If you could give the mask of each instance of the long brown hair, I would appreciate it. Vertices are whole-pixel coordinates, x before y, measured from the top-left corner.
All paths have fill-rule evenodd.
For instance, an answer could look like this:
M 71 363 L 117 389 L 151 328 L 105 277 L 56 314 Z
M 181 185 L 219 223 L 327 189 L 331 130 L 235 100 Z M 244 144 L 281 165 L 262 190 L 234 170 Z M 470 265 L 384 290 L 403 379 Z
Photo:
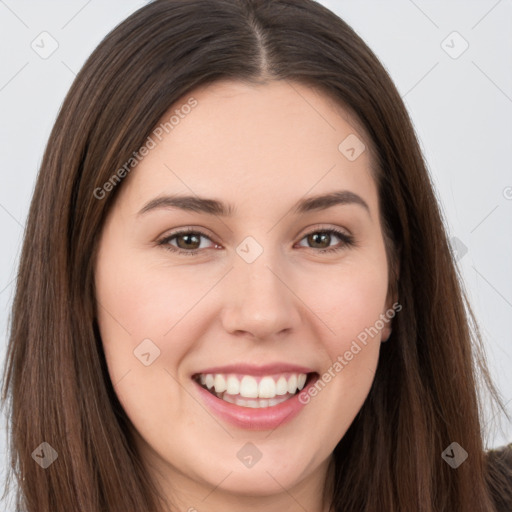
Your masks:
M 176 101 L 195 88 L 224 78 L 262 84 L 272 80 L 290 80 L 320 89 L 357 117 L 373 146 L 374 165 L 391 269 L 400 268 L 391 281 L 403 310 L 394 320 L 392 337 L 382 347 L 374 382 L 362 408 L 334 452 L 333 510 L 347 512 L 378 511 L 456 512 L 491 511 L 506 495 L 505 468 L 487 463 L 483 439 L 482 404 L 478 389 L 482 382 L 497 405 L 501 403 L 485 366 L 480 338 L 454 263 L 433 188 L 408 113 L 392 81 L 372 51 L 342 19 L 312 0 L 157 0 L 138 10 L 104 38 L 77 76 L 61 108 L 44 155 L 28 217 L 13 306 L 2 400 L 9 400 L 11 470 L 18 482 L 17 505 L 28 512 L 122 512 L 160 511 L 163 499 L 147 475 L 130 433 L 129 420 L 118 401 L 107 369 L 95 317 L 94 261 L 101 228 L 123 182 L 99 198 L 94 191 L 102 188 L 145 142 L 158 122 Z M 454 441 L 468 453 L 468 459 L 455 470 L 440 455 Z M 46 441 L 59 456 L 46 470 L 36 464 L 32 453 Z

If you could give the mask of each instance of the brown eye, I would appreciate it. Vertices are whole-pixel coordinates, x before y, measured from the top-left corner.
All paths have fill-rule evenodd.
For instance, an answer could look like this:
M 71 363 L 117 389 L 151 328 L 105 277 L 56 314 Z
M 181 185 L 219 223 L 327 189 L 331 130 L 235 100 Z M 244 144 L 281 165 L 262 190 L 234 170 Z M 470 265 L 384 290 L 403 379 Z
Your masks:
M 347 247 L 355 244 L 354 238 L 350 235 L 338 230 L 332 228 L 313 231 L 304 236 L 302 240 L 307 240 L 308 248 L 320 253 L 335 252 Z M 211 241 L 210 237 L 200 231 L 194 230 L 184 230 L 171 234 L 157 243 L 170 251 L 185 255 L 196 255 L 203 249 L 212 248 L 207 246 L 201 246 L 202 238 Z M 341 242 L 331 247 L 330 243 L 333 239 L 338 238 Z M 214 244 L 214 248 L 220 247 Z
M 348 246 L 354 245 L 354 239 L 352 236 L 335 229 L 324 229 L 311 232 L 305 236 L 302 240 L 306 239 L 308 244 L 308 248 L 317 249 L 317 252 L 323 253 L 328 252 L 336 252 Z M 333 238 L 333 236 L 341 240 L 341 244 L 333 246 L 329 245 Z
M 186 234 L 176 235 L 174 238 L 176 239 L 178 248 L 183 249 L 198 249 L 200 245 L 200 241 L 201 235 L 194 234 L 190 233 L 184 233 Z
M 182 231 L 176 232 L 161 240 L 158 244 L 173 252 L 177 252 L 181 254 L 192 255 L 196 255 L 201 249 L 209 247 L 201 247 L 201 243 L 203 238 L 211 241 L 208 236 L 200 231 L 194 230 L 186 230 Z
M 329 243 L 331 239 L 331 235 L 329 233 L 325 232 L 316 232 L 311 234 L 307 235 L 308 242 L 311 243 L 313 248 L 325 248 L 323 244 L 327 243 L 327 247 L 329 247 Z M 320 243 L 320 247 L 319 246 Z

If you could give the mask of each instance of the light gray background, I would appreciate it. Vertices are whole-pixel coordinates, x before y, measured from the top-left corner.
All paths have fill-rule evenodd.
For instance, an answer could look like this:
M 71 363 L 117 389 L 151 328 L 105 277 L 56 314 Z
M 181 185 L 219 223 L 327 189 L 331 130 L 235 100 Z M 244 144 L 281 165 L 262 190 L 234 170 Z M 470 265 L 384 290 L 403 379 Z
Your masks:
M 433 1 L 421 0 L 322 0 L 323 4 L 335 11 L 367 42 L 387 69 L 401 94 L 411 115 L 438 192 L 449 232 L 458 251 L 460 268 L 485 339 L 490 368 L 510 413 L 512 401 L 512 168 L 512 0 Z M 23 231 L 37 172 L 48 136 L 62 101 L 76 73 L 103 37 L 122 20 L 146 2 L 140 1 L 62 0 L 58 1 L 0 0 L 0 110 L 1 114 L 0 217 L 1 236 L 0 271 L 0 362 L 4 360 L 9 316 Z M 485 418 L 488 447 L 496 447 L 512 441 L 512 426 L 504 420 L 502 432 L 495 425 L 497 418 L 490 410 Z M 45 60 L 31 48 L 32 42 L 50 48 L 49 36 L 39 36 L 45 30 L 59 43 L 56 51 Z M 0 454 L 4 455 L 4 461 L 0 466 L 0 485 L 5 477 L 5 419 L 1 416 Z M 470 44 L 466 51 L 458 56 L 465 44 Z

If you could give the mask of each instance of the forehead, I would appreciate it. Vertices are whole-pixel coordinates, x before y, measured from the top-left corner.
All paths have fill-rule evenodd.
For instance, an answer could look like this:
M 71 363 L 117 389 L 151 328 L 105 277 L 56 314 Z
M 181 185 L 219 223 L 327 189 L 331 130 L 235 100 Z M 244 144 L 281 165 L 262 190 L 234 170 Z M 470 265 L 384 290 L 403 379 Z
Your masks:
M 163 117 L 151 136 L 155 143 L 153 147 L 132 172 L 124 194 L 137 203 L 162 193 L 184 193 L 208 196 L 218 196 L 237 204 L 242 201 L 258 203 L 260 208 L 283 200 L 288 196 L 294 200 L 301 196 L 343 188 L 366 195 L 368 202 L 376 201 L 376 192 L 371 173 L 370 142 L 356 120 L 329 96 L 302 84 L 282 80 L 260 85 L 229 81 L 218 82 L 195 89 L 178 100 Z M 346 151 L 348 146 L 354 146 L 359 154 L 354 160 Z

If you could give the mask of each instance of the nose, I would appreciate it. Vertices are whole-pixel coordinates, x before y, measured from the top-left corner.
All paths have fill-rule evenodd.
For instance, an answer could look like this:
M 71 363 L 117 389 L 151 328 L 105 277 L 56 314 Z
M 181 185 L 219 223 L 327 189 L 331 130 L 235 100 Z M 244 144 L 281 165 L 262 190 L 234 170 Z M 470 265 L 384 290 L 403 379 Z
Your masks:
M 241 335 L 245 334 L 260 340 L 272 338 L 285 331 L 293 331 L 297 329 L 301 321 L 300 307 L 301 303 L 293 289 L 291 273 L 283 270 L 283 265 L 278 264 L 278 256 L 272 255 L 270 250 L 266 250 L 251 264 L 236 256 L 234 267 L 229 274 L 225 300 L 223 304 L 221 318 L 224 329 L 231 334 Z

